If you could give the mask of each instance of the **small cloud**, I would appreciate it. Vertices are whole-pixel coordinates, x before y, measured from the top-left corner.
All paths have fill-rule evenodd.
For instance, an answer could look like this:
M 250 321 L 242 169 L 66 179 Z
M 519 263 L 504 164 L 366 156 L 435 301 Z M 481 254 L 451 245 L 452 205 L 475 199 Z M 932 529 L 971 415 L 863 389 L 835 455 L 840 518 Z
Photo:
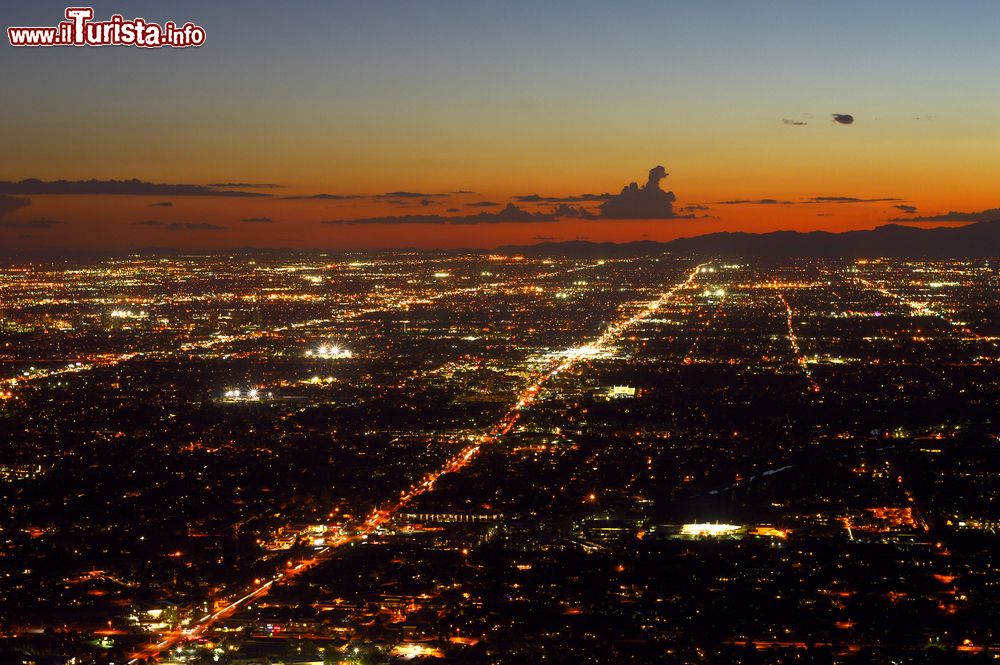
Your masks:
M 171 223 L 163 227 L 164 229 L 171 231 L 214 231 L 227 229 L 227 227 L 220 225 L 209 223 Z
M 680 211 L 689 212 L 706 211 L 711 209 L 708 205 L 698 204 L 691 204 L 686 206 L 679 208 Z
M 319 193 L 321 194 L 305 195 L 289 196 L 279 197 L 283 200 L 349 200 L 365 198 L 365 197 L 358 195 L 330 194 L 326 193 Z
M 66 224 L 66 222 L 43 218 L 37 218 L 35 219 L 20 221 L 9 220 L 2 223 L 2 225 L 9 228 L 28 229 L 49 229 Z
M 164 226 L 165 222 L 154 220 L 144 220 L 140 221 L 134 221 L 129 223 L 130 225 L 145 226 Z
M 431 198 L 442 198 L 450 196 L 446 193 L 425 193 L 405 191 L 395 191 L 378 195 L 374 198 L 416 198 L 420 199 Z
M 448 213 L 457 213 L 461 212 L 461 210 L 457 208 L 449 208 L 445 211 Z
M 544 241 L 549 241 L 554 240 L 554 236 L 537 235 L 532 237 L 533 240 Z
M 282 187 L 281 185 L 269 183 L 216 183 L 207 185 L 209 187 L 224 189 L 243 188 L 278 188 Z
M 260 224 L 264 224 L 273 223 L 273 219 L 269 217 L 253 217 L 249 218 L 244 218 L 239 221 L 245 223 Z
M 0 196 L 0 218 L 4 217 L 9 214 L 17 210 L 30 205 L 31 203 L 31 199 L 11 196 Z
M 450 193 L 453 195 L 474 195 L 478 193 L 473 191 L 467 190 L 458 190 Z
M 433 202 L 432 200 L 428 199 L 423 199 L 419 202 L 421 206 L 426 207 L 432 204 Z
M 845 114 L 833 113 L 832 116 L 833 122 L 844 125 L 850 125 L 854 123 L 854 117 L 849 114 Z
M 808 199 L 807 202 L 814 203 L 866 203 L 889 202 L 901 201 L 902 199 L 893 197 L 875 198 L 861 198 L 845 196 L 819 196 Z
M 481 201 L 465 204 L 468 207 L 479 207 L 483 208 L 492 207 L 497 207 L 502 204 L 496 202 L 490 201 Z
M 785 118 L 781 120 L 784 125 L 793 126 L 804 126 L 808 124 L 806 121 L 797 120 L 793 119 Z
M 762 199 L 741 199 L 713 202 L 713 205 L 742 205 L 746 204 L 757 205 L 794 205 L 795 201 L 781 200 L 770 198 L 764 198 Z
M 915 206 L 903 204 L 898 204 L 893 206 L 895 208 L 905 213 L 910 214 L 915 214 L 919 209 Z
M 170 201 L 161 201 L 163 202 L 158 202 L 150 204 L 149 207 L 157 207 L 166 208 L 173 207 L 173 203 Z

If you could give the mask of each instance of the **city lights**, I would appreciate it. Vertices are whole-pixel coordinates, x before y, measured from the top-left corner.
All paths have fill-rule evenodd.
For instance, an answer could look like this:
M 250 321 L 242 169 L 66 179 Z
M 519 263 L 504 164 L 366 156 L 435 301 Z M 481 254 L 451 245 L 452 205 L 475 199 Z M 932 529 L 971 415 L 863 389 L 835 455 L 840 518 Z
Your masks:
M 952 553 L 951 534 L 993 536 L 990 475 L 969 473 L 969 459 L 985 465 L 998 435 L 978 416 L 997 400 L 990 377 L 1000 355 L 982 314 L 997 286 L 993 272 L 958 265 L 818 262 L 714 264 L 661 256 L 607 261 L 527 258 L 492 263 L 488 282 L 476 257 L 373 257 L 357 264 L 277 255 L 256 257 L 253 270 L 229 257 L 194 268 L 165 261 L 142 263 L 142 274 L 187 275 L 183 297 L 144 289 L 142 301 L 118 290 L 102 296 L 105 283 L 122 279 L 114 270 L 70 277 L 55 267 L 44 281 L 96 296 L 79 302 L 12 286 L 3 319 L 10 348 L 0 398 L 15 456 L 0 461 L 0 488 L 12 495 L 53 482 L 85 567 L 66 572 L 29 565 L 0 580 L 0 592 L 23 599 L 29 574 L 39 597 L 68 598 L 65 621 L 83 633 L 90 608 L 106 602 L 98 640 L 121 640 L 120 660 L 244 658 L 260 634 L 274 659 L 323 659 L 317 644 L 350 644 L 336 656 L 390 654 L 400 660 L 454 656 L 484 641 L 496 650 L 502 624 L 483 623 L 486 598 L 549 603 L 552 617 L 597 617 L 626 598 L 657 641 L 698 633 L 688 621 L 716 603 L 756 602 L 767 628 L 747 635 L 778 650 L 770 632 L 816 624 L 855 634 L 866 624 L 864 611 L 829 606 L 828 598 L 860 597 L 884 614 L 906 597 L 941 600 L 945 617 L 987 613 L 967 584 L 975 565 Z M 68 532 L 33 502 L 11 503 L 10 560 L 30 560 Z M 878 546 L 901 572 L 886 578 L 859 547 Z M 111 561 L 100 553 L 117 530 L 127 534 L 128 549 Z M 663 571 L 696 570 L 691 579 L 669 578 L 677 593 L 665 599 Z M 149 514 L 162 514 L 183 528 L 150 529 Z M 583 559 L 595 603 L 578 594 Z M 925 477 L 959 492 L 927 491 Z M 730 515 L 691 523 L 675 515 Z M 109 315 L 116 310 L 148 313 L 140 319 Z M 796 613 L 784 612 L 778 596 L 794 600 Z M 341 573 L 359 586 L 323 581 Z M 50 456 L 52 435 L 68 454 Z M 110 506 L 107 512 L 92 510 L 91 495 Z M 943 398 L 950 412 L 926 406 Z M 903 406 L 925 417 L 905 420 Z M 443 632 L 440 615 L 457 622 Z
M 319 346 L 314 350 L 306 350 L 306 356 L 322 359 L 341 359 L 352 358 L 353 354 L 350 350 L 337 345 L 324 345 Z

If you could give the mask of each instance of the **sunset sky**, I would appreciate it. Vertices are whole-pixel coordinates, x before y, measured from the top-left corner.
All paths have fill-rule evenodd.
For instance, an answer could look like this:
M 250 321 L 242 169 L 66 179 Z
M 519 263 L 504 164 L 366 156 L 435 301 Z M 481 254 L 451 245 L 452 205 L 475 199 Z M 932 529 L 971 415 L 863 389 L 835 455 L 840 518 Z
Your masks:
M 207 29 L 206 45 L 193 49 L 83 48 L 12 48 L 4 35 L 0 64 L 3 98 L 0 110 L 0 248 L 120 249 L 152 246 L 207 249 L 247 246 L 343 249 L 397 247 L 486 247 L 551 239 L 662 240 L 708 232 L 869 228 L 898 217 L 922 224 L 989 219 L 1000 204 L 1000 4 L 991 2 L 888 1 L 570 2 L 437 2 L 149 2 L 93 2 L 97 20 L 118 13 L 155 22 L 193 22 Z M 3 4 L 2 27 L 57 25 L 67 4 L 38 0 Z M 108 185 L 68 186 L 46 182 L 140 180 L 111 194 Z M 639 207 L 650 169 L 660 164 L 670 175 L 649 185 L 648 208 Z M 640 186 L 633 200 L 616 197 L 633 180 Z M 660 187 L 675 194 L 673 205 L 653 196 Z M 655 209 L 658 219 L 635 219 L 632 212 Z M 218 195 L 223 189 L 253 196 Z

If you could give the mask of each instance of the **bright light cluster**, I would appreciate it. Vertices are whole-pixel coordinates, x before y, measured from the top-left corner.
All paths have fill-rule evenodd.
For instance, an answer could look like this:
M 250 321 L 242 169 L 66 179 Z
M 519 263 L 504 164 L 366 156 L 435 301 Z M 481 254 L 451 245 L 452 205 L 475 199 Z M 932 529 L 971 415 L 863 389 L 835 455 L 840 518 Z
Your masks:
M 594 357 L 601 353 L 602 349 L 595 345 L 584 345 L 567 349 L 564 353 L 565 357 L 573 359 L 587 358 Z
M 147 318 L 149 314 L 145 311 L 134 312 L 133 310 L 115 309 L 110 312 L 110 318 Z
M 306 351 L 306 356 L 324 359 L 335 359 L 350 358 L 354 355 L 350 350 L 343 348 L 338 345 L 321 345 L 315 350 L 310 350 Z
M 260 400 L 258 389 L 250 389 L 244 392 L 239 389 L 232 389 L 225 391 L 224 395 L 226 399 L 253 401 Z
M 738 525 L 711 523 L 691 523 L 682 525 L 681 530 L 681 535 L 697 537 L 718 537 L 732 534 L 740 530 L 742 527 Z

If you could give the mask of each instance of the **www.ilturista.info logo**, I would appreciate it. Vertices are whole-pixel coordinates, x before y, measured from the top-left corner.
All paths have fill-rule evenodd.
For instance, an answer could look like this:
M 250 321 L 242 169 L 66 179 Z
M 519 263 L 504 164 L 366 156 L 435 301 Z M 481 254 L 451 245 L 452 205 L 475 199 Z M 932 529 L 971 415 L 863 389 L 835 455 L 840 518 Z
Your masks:
M 179 26 L 171 20 L 161 25 L 138 18 L 127 20 L 118 14 L 112 15 L 108 21 L 93 21 L 94 11 L 92 7 L 68 7 L 65 11 L 66 20 L 53 27 L 8 27 L 7 31 L 10 44 L 16 47 L 95 46 L 132 46 L 144 48 L 171 48 L 198 47 L 205 43 L 206 33 L 204 28 L 189 22 Z

